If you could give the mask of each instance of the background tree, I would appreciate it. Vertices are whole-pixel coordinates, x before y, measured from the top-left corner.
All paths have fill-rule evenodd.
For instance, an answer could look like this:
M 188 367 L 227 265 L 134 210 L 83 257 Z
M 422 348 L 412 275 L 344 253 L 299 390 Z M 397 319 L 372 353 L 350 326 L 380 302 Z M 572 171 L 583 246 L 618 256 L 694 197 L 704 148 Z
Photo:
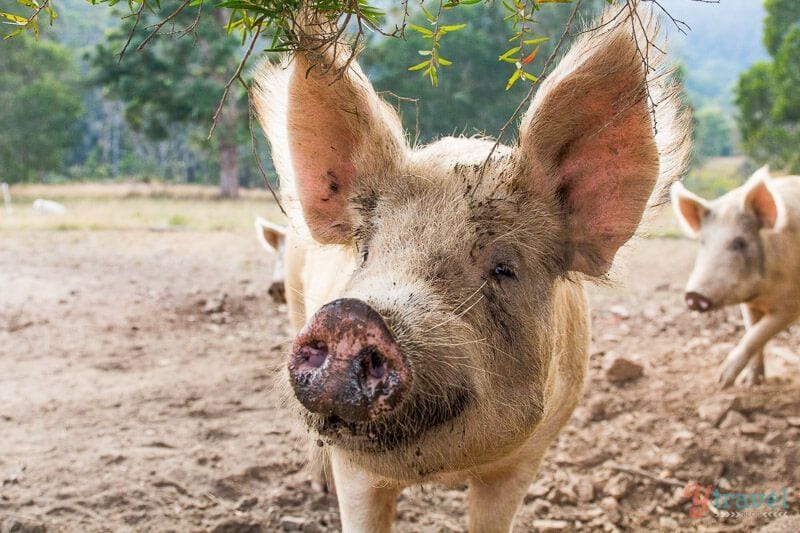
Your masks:
M 74 66 L 68 52 L 56 43 L 45 41 L 37 43 L 30 37 L 22 36 L 4 44 L 0 59 L 0 122 L 2 129 L 0 136 L 0 181 L 27 181 L 42 177 L 45 172 L 58 170 L 64 166 L 67 153 L 78 141 L 78 120 L 81 113 L 82 104 Z
M 800 85 L 800 3 L 790 0 L 766 0 L 765 5 L 767 12 L 764 29 L 764 42 L 773 59 L 756 63 L 740 76 L 736 91 L 736 103 L 739 108 L 738 124 L 744 149 L 753 158 L 760 163 L 769 163 L 774 166 L 795 173 L 800 172 L 800 96 L 798 89 Z
M 107 39 L 96 47 L 92 60 L 94 71 L 93 82 L 103 87 L 108 98 L 118 99 L 125 104 L 125 117 L 132 128 L 152 140 L 166 140 L 188 125 L 201 125 L 207 128 L 225 87 L 232 75 L 241 54 L 241 43 L 237 38 L 226 35 L 216 17 L 202 17 L 195 20 L 190 13 L 180 14 L 173 19 L 172 36 L 159 35 L 144 46 L 139 46 L 152 32 L 150 25 L 158 22 L 163 15 L 157 12 L 145 15 L 147 21 L 134 26 L 134 19 L 126 18 L 119 27 L 108 33 Z M 233 85 L 224 106 L 217 117 L 217 132 L 212 141 L 218 155 L 221 195 L 237 196 L 239 183 L 239 148 L 247 126 L 246 115 L 242 111 L 245 105 L 244 91 L 237 85 Z M 174 10 L 176 2 L 163 2 L 164 11 Z M 131 50 L 119 57 L 129 39 Z

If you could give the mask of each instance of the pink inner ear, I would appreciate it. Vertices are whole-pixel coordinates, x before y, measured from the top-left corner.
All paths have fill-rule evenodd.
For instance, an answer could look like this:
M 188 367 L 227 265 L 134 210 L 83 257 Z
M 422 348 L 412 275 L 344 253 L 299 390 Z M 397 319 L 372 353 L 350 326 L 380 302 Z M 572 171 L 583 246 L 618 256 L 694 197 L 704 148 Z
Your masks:
M 763 227 L 772 228 L 775 226 L 778 216 L 778 207 L 772 194 L 767 187 L 764 181 L 759 181 L 747 194 L 745 205 L 751 209 L 760 221 Z
M 292 75 L 294 81 L 290 84 L 287 115 L 288 140 L 299 198 L 302 205 L 305 219 L 314 237 L 321 242 L 328 243 L 345 242 L 350 232 L 347 210 L 348 196 L 356 171 L 351 159 L 356 142 L 354 135 L 349 131 L 341 110 L 342 102 L 336 100 L 336 81 L 332 86 L 326 78 L 319 78 L 313 71 L 305 78 L 306 73 L 297 67 Z
M 699 231 L 703 215 L 704 209 L 699 203 L 692 199 L 684 196 L 678 196 L 678 207 L 682 216 L 690 228 L 694 231 Z
M 658 173 L 658 156 L 652 138 L 649 120 L 643 120 L 637 105 L 619 116 L 611 123 L 602 125 L 603 113 L 590 112 L 586 118 L 598 120 L 590 128 L 593 132 L 575 141 L 564 155 L 558 168 L 559 181 L 564 197 L 572 239 L 577 253 L 574 268 L 592 275 L 603 275 L 619 249 L 635 232 Z

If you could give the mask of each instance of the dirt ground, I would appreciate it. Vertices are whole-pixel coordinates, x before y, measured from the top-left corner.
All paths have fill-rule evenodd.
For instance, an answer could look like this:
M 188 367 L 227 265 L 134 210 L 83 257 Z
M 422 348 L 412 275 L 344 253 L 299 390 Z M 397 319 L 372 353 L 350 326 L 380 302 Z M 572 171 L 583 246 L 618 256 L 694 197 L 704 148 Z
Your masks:
M 335 497 L 313 493 L 303 467 L 305 434 L 281 404 L 276 379 L 290 336 L 284 308 L 275 306 L 267 295 L 272 263 L 249 231 L 52 231 L 9 229 L 0 232 L 0 531 L 186 531 L 247 532 L 284 530 L 331 531 L 339 529 Z M 718 366 L 743 330 L 737 309 L 701 316 L 684 310 L 680 291 L 692 263 L 693 245 L 684 239 L 642 239 L 630 253 L 630 267 L 616 287 L 591 288 L 594 336 L 590 373 L 583 402 L 549 454 L 518 515 L 515 530 L 753 530 L 772 522 L 773 530 L 798 531 L 785 517 L 765 516 L 689 518 L 683 484 L 693 481 L 729 492 L 756 493 L 787 489 L 789 514 L 800 515 L 800 325 L 779 335 L 767 348 L 767 383 L 754 389 L 717 390 Z M 406 491 L 399 501 L 397 531 L 465 531 L 466 488 L 427 486 Z M 619 385 L 608 381 L 604 367 L 619 355 L 642 364 L 644 376 Z

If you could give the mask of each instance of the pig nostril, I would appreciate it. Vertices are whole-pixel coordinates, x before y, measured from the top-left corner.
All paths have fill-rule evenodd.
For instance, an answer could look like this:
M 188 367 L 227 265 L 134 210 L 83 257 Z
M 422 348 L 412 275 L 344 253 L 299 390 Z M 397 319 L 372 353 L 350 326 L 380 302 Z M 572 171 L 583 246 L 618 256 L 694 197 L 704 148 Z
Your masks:
M 386 360 L 380 352 L 373 348 L 366 354 L 365 362 L 366 362 L 368 376 L 376 380 L 380 380 L 384 378 L 387 370 L 386 365 Z
M 328 347 L 323 341 L 314 341 L 302 347 L 298 355 L 302 365 L 311 368 L 320 368 L 326 361 L 328 354 Z

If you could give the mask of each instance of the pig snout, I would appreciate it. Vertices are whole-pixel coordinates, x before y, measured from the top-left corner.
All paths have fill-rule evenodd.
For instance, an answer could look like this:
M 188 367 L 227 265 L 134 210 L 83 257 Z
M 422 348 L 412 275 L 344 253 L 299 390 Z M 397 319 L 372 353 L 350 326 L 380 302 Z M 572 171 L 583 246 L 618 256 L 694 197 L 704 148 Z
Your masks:
M 378 312 L 362 301 L 355 299 L 340 299 L 327 304 L 314 314 L 294 341 L 288 365 L 291 381 L 296 397 L 309 411 L 324 416 L 335 416 L 349 422 L 365 422 L 372 421 L 391 411 L 399 404 L 410 385 L 411 375 L 409 363 L 391 332 Z
M 272 282 L 268 290 L 268 295 L 272 298 L 274 302 L 281 304 L 283 303 L 287 303 L 285 291 L 285 282 L 281 280 Z
M 693 291 L 685 293 L 685 301 L 689 309 L 697 311 L 704 312 L 711 310 L 712 306 L 711 300 L 703 295 Z

